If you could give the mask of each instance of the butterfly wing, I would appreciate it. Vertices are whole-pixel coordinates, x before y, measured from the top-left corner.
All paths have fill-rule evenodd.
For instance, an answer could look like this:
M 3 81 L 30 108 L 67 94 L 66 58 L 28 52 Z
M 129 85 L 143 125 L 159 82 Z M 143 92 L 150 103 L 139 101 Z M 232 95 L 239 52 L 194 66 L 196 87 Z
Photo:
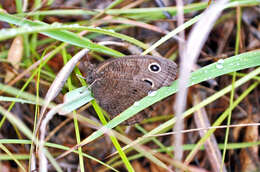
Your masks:
M 112 116 L 112 118 L 119 114 L 139 100 L 148 95 L 149 91 L 151 91 L 150 87 L 147 83 L 143 82 L 134 82 L 131 80 L 111 80 L 106 78 L 96 81 L 92 87 L 92 91 L 95 98 L 100 106 L 107 112 Z

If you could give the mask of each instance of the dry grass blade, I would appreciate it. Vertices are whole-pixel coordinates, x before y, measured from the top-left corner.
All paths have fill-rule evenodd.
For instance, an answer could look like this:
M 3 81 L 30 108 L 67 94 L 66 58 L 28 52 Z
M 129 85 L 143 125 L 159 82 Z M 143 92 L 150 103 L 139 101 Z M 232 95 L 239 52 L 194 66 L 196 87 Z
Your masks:
M 86 55 L 86 53 L 90 50 L 86 49 L 83 49 L 74 56 L 68 62 L 61 70 L 55 79 L 48 91 L 45 97 L 45 101 L 43 106 L 42 107 L 39 120 L 37 124 L 36 132 L 37 134 L 38 129 L 41 128 L 40 138 L 39 153 L 39 161 L 40 167 L 43 171 L 47 170 L 47 160 L 44 155 L 43 149 L 44 141 L 46 126 L 48 122 L 53 116 L 55 113 L 45 117 L 44 114 L 46 110 L 48 105 L 59 93 L 66 81 L 69 76 L 79 60 Z
M 89 50 L 87 49 L 83 49 L 70 59 L 70 60 L 61 70 L 53 82 L 47 93 L 45 97 L 45 103 L 42 107 L 40 115 L 40 120 L 43 116 L 44 112 L 45 112 L 48 105 L 53 99 L 57 96 L 64 85 L 67 79 L 76 65 L 83 56 L 84 58 L 84 54 L 85 56 Z
M 207 152 L 208 159 L 211 165 L 214 172 L 218 172 L 221 171 L 225 172 L 227 171 L 225 167 L 223 168 L 221 168 L 221 153 L 218 147 L 218 144 L 214 135 L 211 135 L 210 137 L 205 144 L 206 154 Z M 196 124 L 198 128 L 206 128 L 210 127 L 210 123 L 208 117 L 206 113 L 205 108 L 202 108 L 196 112 L 194 116 L 194 119 Z M 196 105 L 200 103 L 201 101 L 200 95 L 199 94 L 195 94 L 194 97 L 194 105 Z M 202 130 L 199 132 L 201 137 L 203 137 L 204 136 L 206 132 L 205 130 Z
M 176 123 L 174 129 L 175 131 L 180 132 L 182 128 L 182 114 L 186 106 L 187 88 L 191 70 L 196 61 L 203 46 L 210 32 L 213 27 L 215 22 L 222 11 L 224 6 L 229 0 L 221 0 L 215 3 L 217 4 L 212 5 L 207 9 L 193 28 L 191 33 L 190 33 L 189 37 L 185 46 L 185 52 L 183 48 L 180 54 L 184 56 L 181 58 L 179 83 L 179 87 L 184 89 L 180 89 L 177 95 L 177 99 L 175 104 L 176 112 Z M 182 157 L 182 147 L 181 149 L 182 142 L 182 138 L 181 133 L 175 135 L 175 141 L 176 153 L 179 159 L 183 158 Z

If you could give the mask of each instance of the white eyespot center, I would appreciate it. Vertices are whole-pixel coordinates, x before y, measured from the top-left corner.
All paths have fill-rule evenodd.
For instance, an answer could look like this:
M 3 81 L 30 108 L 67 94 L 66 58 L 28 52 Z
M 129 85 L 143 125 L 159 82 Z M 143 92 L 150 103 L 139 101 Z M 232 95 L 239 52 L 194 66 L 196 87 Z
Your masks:
M 158 63 L 154 62 L 150 64 L 149 63 L 148 69 L 150 72 L 155 73 L 159 73 L 161 71 L 161 67 Z

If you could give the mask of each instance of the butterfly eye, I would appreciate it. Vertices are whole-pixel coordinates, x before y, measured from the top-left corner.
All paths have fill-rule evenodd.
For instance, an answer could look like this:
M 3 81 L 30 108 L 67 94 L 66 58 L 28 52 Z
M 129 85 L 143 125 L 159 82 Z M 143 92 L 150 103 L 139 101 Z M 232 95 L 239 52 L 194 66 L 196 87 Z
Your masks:
M 157 73 L 161 71 L 161 66 L 157 63 L 153 63 L 149 64 L 148 68 L 150 72 Z
M 154 85 L 153 81 L 147 78 L 142 80 L 147 83 L 152 87 L 154 87 Z

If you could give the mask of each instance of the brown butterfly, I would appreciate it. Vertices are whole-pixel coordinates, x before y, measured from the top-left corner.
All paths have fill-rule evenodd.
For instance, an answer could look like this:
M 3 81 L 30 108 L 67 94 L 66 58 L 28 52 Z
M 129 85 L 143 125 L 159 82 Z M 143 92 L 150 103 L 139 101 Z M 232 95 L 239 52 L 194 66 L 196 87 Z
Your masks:
M 119 114 L 139 100 L 146 96 L 153 91 L 165 86 L 169 86 L 175 80 L 177 71 L 177 65 L 172 61 L 165 58 L 151 56 L 145 55 L 146 56 L 135 55 L 127 56 L 120 58 L 108 60 L 104 62 L 97 66 L 91 64 L 87 65 L 87 77 L 86 79 L 87 83 L 91 85 L 91 89 L 94 97 L 97 101 L 100 106 L 113 118 Z M 143 111 L 124 122 L 124 124 L 129 125 L 135 124 L 141 121 L 147 116 L 144 111 Z

